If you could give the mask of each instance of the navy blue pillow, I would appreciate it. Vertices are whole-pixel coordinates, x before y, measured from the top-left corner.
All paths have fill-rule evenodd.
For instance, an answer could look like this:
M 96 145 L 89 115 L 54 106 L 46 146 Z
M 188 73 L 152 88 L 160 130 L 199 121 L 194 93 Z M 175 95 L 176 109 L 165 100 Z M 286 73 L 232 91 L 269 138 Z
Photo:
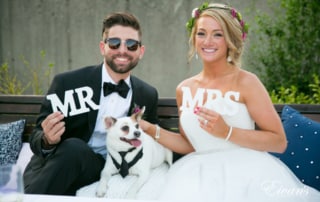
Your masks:
M 280 158 L 295 174 L 304 184 L 308 185 L 320 190 L 320 123 L 312 120 L 306 117 L 301 114 L 296 110 L 289 106 L 285 105 L 282 111 L 281 117 L 283 126 L 285 130 L 288 142 L 288 146 L 286 150 L 283 154 L 273 154 Z

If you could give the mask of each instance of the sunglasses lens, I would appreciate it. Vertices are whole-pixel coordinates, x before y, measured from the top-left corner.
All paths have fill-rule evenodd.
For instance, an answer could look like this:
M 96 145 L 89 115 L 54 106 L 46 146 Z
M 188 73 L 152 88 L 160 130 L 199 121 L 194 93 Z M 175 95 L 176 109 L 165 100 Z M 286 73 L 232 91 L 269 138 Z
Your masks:
M 131 51 L 135 51 L 139 48 L 137 47 L 141 44 L 137 41 L 132 39 L 128 39 L 127 41 L 126 39 L 126 45 L 128 50 Z
M 105 40 L 105 43 L 108 43 L 109 48 L 112 49 L 117 49 L 119 48 L 121 43 L 121 39 L 119 38 L 109 38 Z M 140 42 L 132 39 L 127 39 L 125 42 L 126 46 L 129 51 L 136 51 L 140 45 Z
M 110 49 L 118 49 L 120 47 L 121 41 L 119 38 L 111 38 L 107 39 L 108 44 Z

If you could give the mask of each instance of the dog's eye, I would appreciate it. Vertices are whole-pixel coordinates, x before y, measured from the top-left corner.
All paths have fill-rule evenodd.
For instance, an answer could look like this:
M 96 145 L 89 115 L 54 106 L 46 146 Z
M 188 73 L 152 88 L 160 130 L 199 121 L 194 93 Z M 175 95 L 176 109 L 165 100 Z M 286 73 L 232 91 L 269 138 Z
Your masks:
M 124 126 L 120 129 L 122 129 L 122 131 L 127 132 L 129 132 L 129 127 L 128 126 Z
M 135 125 L 136 129 L 139 129 L 139 124 L 137 124 Z

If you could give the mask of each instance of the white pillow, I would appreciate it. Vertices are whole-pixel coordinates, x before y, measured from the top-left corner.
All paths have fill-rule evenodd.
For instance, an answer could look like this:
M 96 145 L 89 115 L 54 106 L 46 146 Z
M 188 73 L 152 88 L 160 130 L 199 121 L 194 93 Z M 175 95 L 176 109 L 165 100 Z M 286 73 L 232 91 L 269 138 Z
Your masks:
M 22 145 L 21 151 L 20 152 L 16 163 L 22 170 L 23 173 L 25 169 L 33 154 L 33 153 L 30 147 L 30 144 L 26 142 L 25 141 Z

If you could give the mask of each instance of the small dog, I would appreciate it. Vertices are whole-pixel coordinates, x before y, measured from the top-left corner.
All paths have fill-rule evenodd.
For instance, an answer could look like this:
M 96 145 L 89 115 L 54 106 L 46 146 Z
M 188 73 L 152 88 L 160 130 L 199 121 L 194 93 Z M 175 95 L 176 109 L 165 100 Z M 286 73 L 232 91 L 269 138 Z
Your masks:
M 138 122 L 142 117 L 145 110 L 145 106 L 142 109 L 135 113 L 130 117 L 125 117 L 117 119 L 110 117 L 105 117 L 104 120 L 107 132 L 106 142 L 108 153 L 105 165 L 101 173 L 100 180 L 97 187 L 96 194 L 97 197 L 105 197 L 108 187 L 108 182 L 112 175 L 120 173 L 123 178 L 129 175 L 136 175 L 137 179 L 126 195 L 126 198 L 134 198 L 140 189 L 148 179 L 149 176 L 152 169 L 161 165 L 162 163 L 167 162 L 169 166 L 172 164 L 173 156 L 173 152 L 159 144 L 148 135 L 143 132 L 139 127 Z

